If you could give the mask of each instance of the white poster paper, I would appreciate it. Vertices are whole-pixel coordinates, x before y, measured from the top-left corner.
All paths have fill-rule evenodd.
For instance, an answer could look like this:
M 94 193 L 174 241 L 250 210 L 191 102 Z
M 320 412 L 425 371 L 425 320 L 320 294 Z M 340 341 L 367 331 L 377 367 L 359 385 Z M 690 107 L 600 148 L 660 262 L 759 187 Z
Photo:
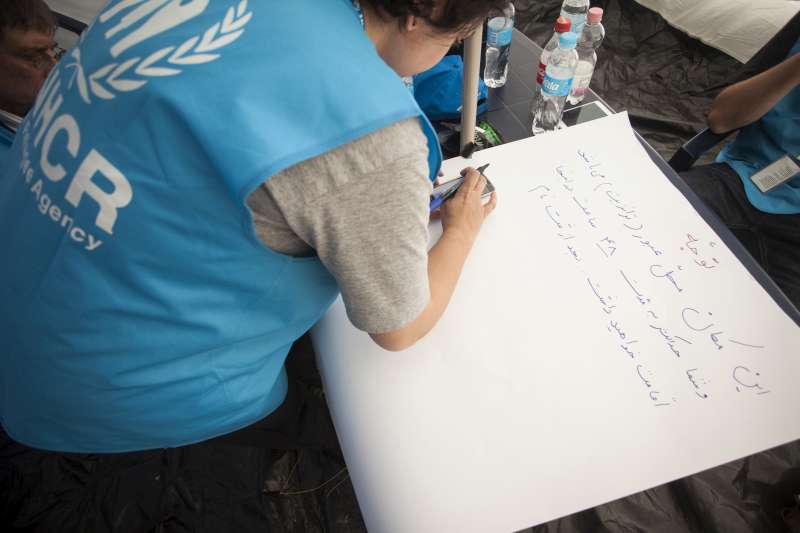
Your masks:
M 478 152 L 469 165 L 491 164 L 486 172 L 498 190 L 498 207 L 483 227 L 447 311 L 432 333 L 406 352 L 387 353 L 350 325 L 339 301 L 312 332 L 333 416 L 364 518 L 370 532 L 484 532 L 513 531 L 585 509 L 799 438 L 800 430 L 800 331 L 647 156 L 633 134 L 626 114 L 619 114 L 558 132 Z M 444 167 L 454 177 L 466 162 L 452 159 Z

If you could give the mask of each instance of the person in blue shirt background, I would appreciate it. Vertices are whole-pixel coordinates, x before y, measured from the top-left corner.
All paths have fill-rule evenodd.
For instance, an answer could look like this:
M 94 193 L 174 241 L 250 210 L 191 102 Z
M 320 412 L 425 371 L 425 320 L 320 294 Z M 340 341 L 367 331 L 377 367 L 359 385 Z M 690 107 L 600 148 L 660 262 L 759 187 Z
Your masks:
M 0 261 L 0 425 L 0 445 L 15 446 L 9 475 L 50 460 L 85 461 L 98 473 L 124 452 L 127 464 L 151 450 L 180 449 L 213 441 L 281 448 L 303 444 L 293 433 L 304 410 L 283 365 L 292 346 L 323 314 L 340 292 L 352 323 L 389 351 L 412 346 L 435 325 L 448 303 L 473 242 L 496 200 L 480 201 L 486 178 L 466 168 L 464 187 L 442 208 L 443 236 L 428 252 L 429 196 L 442 159 L 436 135 L 401 79 L 434 66 L 458 39 L 470 33 L 501 0 L 254 0 L 124 1 L 109 2 L 77 44 L 53 69 L 19 131 L 0 175 L 0 237 L 7 260 Z M 92 483 L 63 506 L 113 497 Z M 37 515 L 43 530 L 64 530 L 63 510 Z M 76 511 L 82 531 L 104 531 L 103 518 Z M 30 495 L 48 490 L 26 473 Z M 137 517 L 149 524 L 165 506 Z M 20 466 L 30 454 L 47 457 Z
M 800 306 L 800 175 L 796 175 L 763 194 L 752 181 L 753 176 L 769 164 L 787 155 L 797 158 L 800 152 L 800 40 L 792 49 L 784 61 L 760 74 L 726 88 L 715 98 L 708 116 L 709 127 L 717 134 L 741 128 L 735 140 L 723 149 L 714 164 L 696 167 L 682 174 L 683 179 L 720 217 L 796 306 Z
M 21 121 L 33 104 L 37 94 L 47 75 L 55 63 L 54 51 L 55 47 L 54 36 L 56 21 L 48 6 L 41 0 L 5 0 L 0 11 L 0 163 L 4 158 L 12 143 L 18 127 Z

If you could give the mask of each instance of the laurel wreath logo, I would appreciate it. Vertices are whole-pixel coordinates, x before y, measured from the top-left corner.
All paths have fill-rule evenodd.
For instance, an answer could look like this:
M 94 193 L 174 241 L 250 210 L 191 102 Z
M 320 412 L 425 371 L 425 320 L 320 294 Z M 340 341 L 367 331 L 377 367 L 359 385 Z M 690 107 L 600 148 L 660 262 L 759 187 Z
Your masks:
M 245 27 L 252 17 L 252 11 L 248 11 L 248 0 L 242 0 L 235 9 L 232 5 L 228 10 L 224 18 L 211 26 L 201 35 L 196 35 L 188 39 L 179 46 L 168 46 L 157 51 L 144 58 L 135 57 L 120 63 L 114 62 L 99 68 L 87 76 L 81 64 L 80 47 L 76 47 L 71 54 L 75 62 L 68 66 L 75 69 L 74 81 L 83 100 L 90 105 L 92 101 L 92 95 L 103 100 L 111 100 L 119 93 L 134 91 L 147 84 L 148 78 L 174 76 L 181 73 L 183 67 L 211 62 L 221 57 L 218 50 L 234 42 L 244 33 Z

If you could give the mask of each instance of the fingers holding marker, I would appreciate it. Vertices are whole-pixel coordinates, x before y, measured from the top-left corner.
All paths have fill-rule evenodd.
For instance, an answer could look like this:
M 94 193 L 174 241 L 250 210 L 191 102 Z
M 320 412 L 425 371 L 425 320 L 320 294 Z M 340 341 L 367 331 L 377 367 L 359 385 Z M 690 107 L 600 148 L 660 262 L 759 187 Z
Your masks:
M 479 174 L 479 176 L 474 188 L 477 191 L 482 194 L 482 193 L 486 187 L 487 181 L 486 177 L 482 174 Z
M 455 185 L 451 187 L 449 191 L 442 193 L 441 198 L 445 201 L 457 200 L 458 203 L 472 206 L 471 208 L 484 217 L 494 210 L 497 200 L 493 193 L 494 188 L 488 178 L 483 174 L 483 170 L 490 165 L 487 164 L 477 169 L 470 167 L 465 168 L 460 171 L 461 177 Z
M 484 217 L 488 216 L 491 212 L 495 209 L 497 202 L 496 192 L 494 191 L 490 193 L 490 198 L 488 202 L 483 206 L 484 212 Z
M 485 177 L 472 167 L 463 170 L 462 175 L 464 178 L 464 183 L 461 189 L 465 189 L 464 193 L 466 193 L 477 190 L 482 191 L 485 186 Z

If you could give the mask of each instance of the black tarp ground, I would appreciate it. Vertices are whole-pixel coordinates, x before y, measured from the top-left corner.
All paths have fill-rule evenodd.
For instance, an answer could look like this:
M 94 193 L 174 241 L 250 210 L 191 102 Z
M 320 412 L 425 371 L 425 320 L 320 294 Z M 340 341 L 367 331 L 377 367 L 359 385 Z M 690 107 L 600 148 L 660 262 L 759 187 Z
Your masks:
M 22 451 L 10 443 L 0 443 L 0 522 L 6 530 L 49 533 L 80 531 L 90 533 L 114 530 L 120 532 L 195 533 L 306 532 L 358 533 L 366 530 L 339 449 L 281 453 L 252 447 L 208 445 L 184 454 L 159 451 L 133 462 L 120 458 L 113 462 L 61 458 L 56 460 L 34 452 Z M 668 157 L 679 144 L 704 127 L 707 108 L 717 91 L 775 58 L 759 58 L 747 67 L 669 27 L 661 18 L 630 0 L 592 2 L 605 8 L 606 37 L 593 87 L 616 110 L 627 109 L 635 126 L 663 156 Z M 800 444 L 794 443 L 526 530 L 532 533 L 774 533 L 789 531 L 781 513 L 794 504 L 793 495 L 800 493 Z M 561 0 L 517 0 L 517 27 L 541 45 L 549 37 Z M 321 417 L 325 408 L 308 345 L 293 362 L 296 374 L 304 374 L 318 401 L 313 405 Z M 662 459 L 653 453 L 642 453 L 642 462 L 628 468 L 646 468 Z M 537 495 L 530 494 L 530 506 L 537 506 Z M 569 458 L 553 457 L 554 462 L 568 462 Z M 713 434 L 708 437 L 709 446 L 715 445 Z
M 285 453 L 275 461 L 268 450 L 235 446 L 203 446 L 190 453 L 157 452 L 131 460 L 120 458 L 112 463 L 100 460 L 54 459 L 32 452 L 16 456 L 15 470 L 11 479 L 0 473 L 6 485 L 1 502 L 4 531 L 53 532 L 187 533 L 192 532 L 348 532 L 364 530 L 352 490 L 343 473 L 343 463 L 339 454 L 308 451 Z M 308 491 L 332 479 L 330 483 L 317 490 Z M 3 454 L 12 450 L 4 446 Z

